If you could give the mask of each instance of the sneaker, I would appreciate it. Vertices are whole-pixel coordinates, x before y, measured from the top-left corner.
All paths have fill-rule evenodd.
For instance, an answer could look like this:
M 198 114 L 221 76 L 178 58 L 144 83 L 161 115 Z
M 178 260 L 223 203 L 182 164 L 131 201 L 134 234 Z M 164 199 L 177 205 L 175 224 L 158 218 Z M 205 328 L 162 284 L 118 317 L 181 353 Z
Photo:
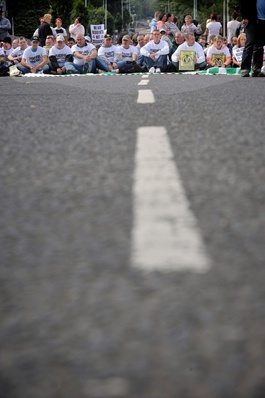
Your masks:
M 155 74 L 156 73 L 161 73 L 161 69 L 160 68 L 156 68 Z
M 250 76 L 249 71 L 250 70 L 241 70 L 241 76 L 244 77 L 249 77 Z
M 155 69 L 156 68 L 152 67 L 149 69 L 149 73 L 153 73 L 151 74 L 155 73 Z

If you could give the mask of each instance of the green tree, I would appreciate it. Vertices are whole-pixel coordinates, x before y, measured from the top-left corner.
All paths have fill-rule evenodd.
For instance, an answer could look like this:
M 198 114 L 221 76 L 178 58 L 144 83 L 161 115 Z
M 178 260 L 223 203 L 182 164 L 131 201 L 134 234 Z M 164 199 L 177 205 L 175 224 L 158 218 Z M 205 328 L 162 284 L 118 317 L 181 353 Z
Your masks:
M 19 0 L 15 2 L 9 2 L 8 5 L 9 9 L 9 13 L 8 17 L 12 20 L 13 17 L 14 23 L 14 35 L 18 36 L 22 35 L 30 39 L 35 31 L 39 25 L 39 20 L 41 16 L 50 11 L 49 5 L 41 0 L 29 0 L 25 1 Z
M 78 16 L 82 18 L 82 25 L 84 25 L 85 29 L 85 31 L 87 31 L 88 23 L 88 13 L 83 0 L 74 0 L 73 7 L 71 14 L 71 22 L 72 24 L 77 16 L 78 18 Z
M 54 0 L 50 0 L 51 11 L 53 18 L 53 22 L 58 17 L 62 19 L 63 23 L 63 27 L 67 29 L 72 22 L 70 19 L 70 17 L 73 7 L 73 0 L 66 0 L 62 1 Z
M 99 7 L 101 8 L 93 9 L 91 8 L 88 12 L 88 21 L 89 25 L 105 24 L 105 10 L 103 7 Z M 114 17 L 109 13 L 111 12 L 107 12 L 107 29 L 108 33 L 112 34 L 114 29 Z

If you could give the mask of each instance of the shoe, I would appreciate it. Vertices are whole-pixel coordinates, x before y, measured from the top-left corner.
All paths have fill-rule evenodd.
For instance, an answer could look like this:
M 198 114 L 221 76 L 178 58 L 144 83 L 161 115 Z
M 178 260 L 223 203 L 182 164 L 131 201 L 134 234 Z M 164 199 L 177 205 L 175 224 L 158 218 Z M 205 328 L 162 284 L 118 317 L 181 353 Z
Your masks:
M 89 67 L 88 63 L 84 63 L 83 71 L 85 74 L 88 73 L 88 69 Z
M 135 63 L 134 62 L 133 67 L 134 72 L 138 72 L 142 73 L 146 71 L 146 69 Z
M 149 69 L 149 73 L 154 74 L 155 73 L 155 69 L 156 68 L 152 67 Z
M 252 72 L 252 77 L 265 77 L 265 74 L 260 71 L 262 70 L 256 70 Z
M 161 73 L 161 69 L 157 67 L 155 73 Z
M 250 76 L 249 71 L 250 70 L 241 70 L 241 76 L 244 77 L 249 77 Z

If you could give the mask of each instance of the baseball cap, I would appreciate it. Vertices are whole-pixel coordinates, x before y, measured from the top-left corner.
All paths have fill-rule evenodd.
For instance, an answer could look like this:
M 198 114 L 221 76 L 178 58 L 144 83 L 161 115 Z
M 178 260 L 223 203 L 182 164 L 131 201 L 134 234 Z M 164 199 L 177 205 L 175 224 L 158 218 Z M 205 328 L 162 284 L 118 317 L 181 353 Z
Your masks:
M 160 32 L 166 32 L 166 29 L 163 27 L 161 27 L 160 30 Z
M 39 37 L 37 36 L 33 36 L 31 39 L 31 41 L 38 41 L 39 43 Z
M 88 35 L 84 37 L 86 41 L 91 42 L 91 40 L 90 35 L 89 37 Z
M 122 38 L 122 40 L 126 40 L 130 41 L 131 39 L 128 35 L 124 35 Z
M 110 38 L 111 40 L 112 36 L 110 34 L 106 34 L 105 33 L 104 38 Z
M 58 41 L 63 42 L 64 42 L 64 37 L 61 35 L 60 35 L 56 37 L 56 42 L 60 42 Z

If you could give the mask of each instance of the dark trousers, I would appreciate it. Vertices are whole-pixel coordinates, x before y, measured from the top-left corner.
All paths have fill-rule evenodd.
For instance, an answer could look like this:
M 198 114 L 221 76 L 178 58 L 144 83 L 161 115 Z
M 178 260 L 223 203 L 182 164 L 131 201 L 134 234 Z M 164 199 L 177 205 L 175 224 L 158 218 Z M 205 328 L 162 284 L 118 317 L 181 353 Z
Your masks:
M 253 71 L 260 71 L 263 64 L 263 47 L 265 44 L 265 35 L 264 31 L 265 29 L 265 20 L 259 20 L 256 22 L 249 22 L 247 26 L 245 27 L 245 31 L 247 38 L 243 54 L 241 68 L 243 70 L 250 70 L 252 65 Z

